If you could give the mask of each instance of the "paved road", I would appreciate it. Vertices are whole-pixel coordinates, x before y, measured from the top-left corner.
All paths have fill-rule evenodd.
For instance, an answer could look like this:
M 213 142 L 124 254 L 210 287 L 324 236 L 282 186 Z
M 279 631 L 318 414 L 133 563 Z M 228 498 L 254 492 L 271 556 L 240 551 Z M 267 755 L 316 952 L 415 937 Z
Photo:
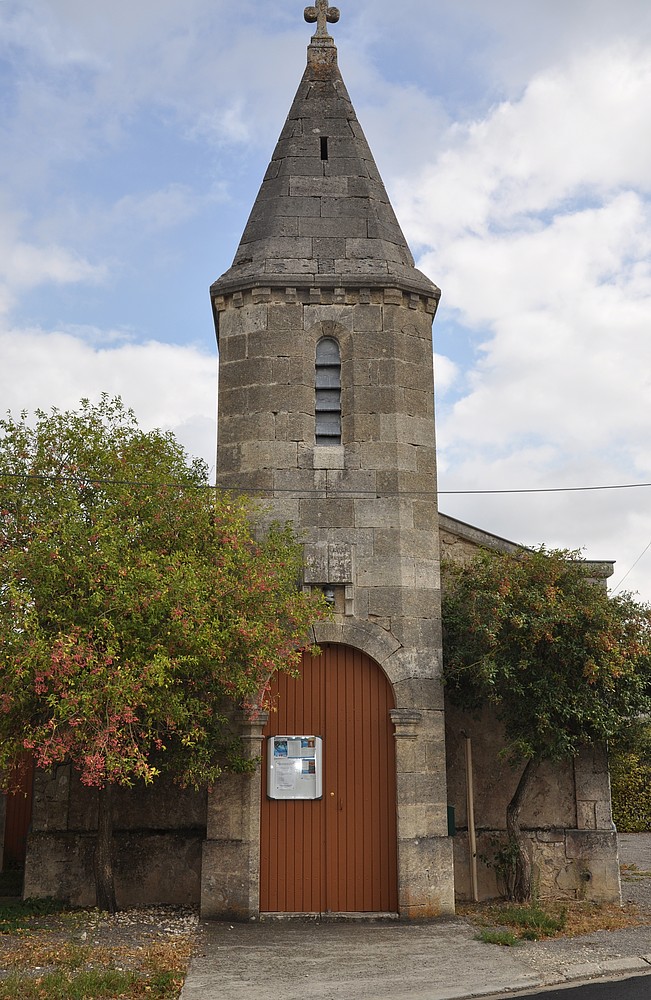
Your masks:
M 651 996 L 651 977 L 645 976 L 630 979 L 599 983 L 593 983 L 580 986 L 549 990 L 532 994 L 511 994 L 503 995 L 504 1000 L 550 1000 L 648 1000 Z

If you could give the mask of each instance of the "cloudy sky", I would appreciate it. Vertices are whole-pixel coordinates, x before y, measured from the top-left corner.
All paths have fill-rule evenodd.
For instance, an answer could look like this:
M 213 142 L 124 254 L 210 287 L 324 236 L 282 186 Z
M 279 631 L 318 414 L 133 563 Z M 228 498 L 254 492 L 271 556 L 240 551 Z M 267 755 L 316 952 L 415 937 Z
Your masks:
M 646 0 L 427 0 L 340 0 L 341 21 L 334 29 L 342 72 L 400 220 L 420 265 L 444 291 L 435 327 L 441 510 L 519 542 L 583 548 L 587 557 L 617 560 L 613 584 L 651 596 L 651 507 L 651 474 L 651 4 Z M 310 31 L 298 0 L 0 0 L 0 410 L 71 405 L 104 391 L 121 394 L 145 426 L 172 427 L 189 450 L 214 466 L 217 356 L 207 288 L 228 267 L 302 73 Z

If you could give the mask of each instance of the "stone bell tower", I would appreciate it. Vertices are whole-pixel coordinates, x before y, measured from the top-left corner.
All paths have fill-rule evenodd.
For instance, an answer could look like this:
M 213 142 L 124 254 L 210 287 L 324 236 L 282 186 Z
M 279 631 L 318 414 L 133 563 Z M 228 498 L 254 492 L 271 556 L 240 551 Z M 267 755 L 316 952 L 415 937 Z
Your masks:
M 440 594 L 431 326 L 441 292 L 426 276 L 417 270 L 340 74 L 335 44 L 327 29 L 340 13 L 321 0 L 304 15 L 318 26 L 308 48 L 307 66 L 230 269 L 211 288 L 219 348 L 218 485 L 262 497 L 272 519 L 292 521 L 304 542 L 304 586 L 322 588 L 334 608 L 334 620 L 315 627 L 316 642 L 361 651 L 388 677 L 395 707 L 389 711 L 394 737 L 397 816 L 397 909 L 407 919 L 454 912 L 452 849 L 447 827 L 441 649 Z M 206 916 L 257 916 L 258 909 L 260 774 L 255 781 L 234 776 L 228 791 L 211 799 L 203 878 L 203 909 Z M 247 731 L 254 753 L 259 753 L 261 728 Z

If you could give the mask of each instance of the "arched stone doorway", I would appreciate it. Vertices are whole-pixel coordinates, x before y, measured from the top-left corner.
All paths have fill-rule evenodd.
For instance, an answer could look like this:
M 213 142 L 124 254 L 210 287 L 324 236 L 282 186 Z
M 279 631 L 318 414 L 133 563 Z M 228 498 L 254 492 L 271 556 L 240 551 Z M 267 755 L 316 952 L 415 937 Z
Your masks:
M 299 678 L 277 673 L 274 678 L 273 700 L 277 711 L 272 711 L 264 733 L 261 824 L 260 907 L 261 912 L 398 912 L 395 746 L 390 712 L 394 707 L 393 692 L 384 672 L 367 654 L 345 645 L 324 644 L 318 658 L 305 653 Z M 267 798 L 267 738 L 278 734 L 313 735 L 323 738 L 323 794 L 319 800 L 278 800 Z

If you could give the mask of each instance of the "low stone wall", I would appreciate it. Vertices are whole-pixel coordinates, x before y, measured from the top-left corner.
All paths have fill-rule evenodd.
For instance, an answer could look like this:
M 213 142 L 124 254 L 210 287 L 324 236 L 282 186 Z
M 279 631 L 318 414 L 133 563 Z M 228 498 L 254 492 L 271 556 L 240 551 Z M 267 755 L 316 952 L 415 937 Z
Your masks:
M 617 861 L 617 836 L 615 831 L 557 829 L 525 831 L 532 863 L 535 891 L 541 899 L 582 900 L 598 903 L 619 903 L 621 899 L 619 872 Z M 491 863 L 498 845 L 505 842 L 504 831 L 482 831 L 477 834 L 478 878 L 479 898 L 484 900 L 503 896 L 503 887 Z M 470 875 L 470 864 L 467 832 L 463 831 L 456 834 L 454 844 L 456 897 L 460 901 L 469 901 L 472 897 Z
M 114 835 L 116 896 L 119 907 L 156 904 L 195 905 L 199 903 L 200 893 L 202 844 L 205 838 L 205 829 L 182 831 L 119 831 Z M 93 863 L 95 836 L 90 833 L 33 833 L 29 835 L 24 887 L 24 898 L 54 897 L 75 906 L 93 906 L 95 902 Z

